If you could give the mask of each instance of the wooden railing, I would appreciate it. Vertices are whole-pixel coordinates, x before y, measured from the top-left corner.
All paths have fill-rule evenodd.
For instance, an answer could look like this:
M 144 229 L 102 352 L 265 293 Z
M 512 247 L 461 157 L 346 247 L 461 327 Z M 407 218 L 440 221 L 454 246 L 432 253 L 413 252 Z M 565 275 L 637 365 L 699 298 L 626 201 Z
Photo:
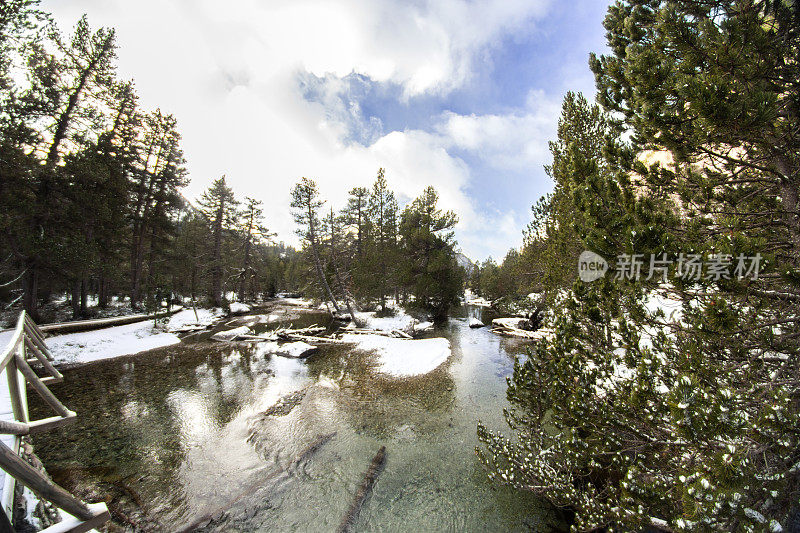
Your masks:
M 12 517 L 14 486 L 16 481 L 27 487 L 39 497 L 52 503 L 59 508 L 74 516 L 76 520 L 64 520 L 44 530 L 49 533 L 86 531 L 106 522 L 110 517 L 105 503 L 86 504 L 53 482 L 18 456 L 21 436 L 40 432 L 69 423 L 75 419 L 76 413 L 64 406 L 48 388 L 47 384 L 62 381 L 63 376 L 52 364 L 53 358 L 45 343 L 43 333 L 24 311 L 20 315 L 12 337 L 8 345 L 0 354 L 0 372 L 6 372 L 8 395 L 0 394 L 0 401 L 10 401 L 11 415 L 0 421 L 0 435 L 10 435 L 14 437 L 10 446 L 0 439 L 0 468 L 6 472 L 6 479 L 2 489 L 2 509 L 5 515 L 0 520 L 9 524 Z M 57 416 L 31 421 L 28 413 L 26 384 L 32 387 Z M 30 365 L 39 364 L 47 376 L 40 378 Z

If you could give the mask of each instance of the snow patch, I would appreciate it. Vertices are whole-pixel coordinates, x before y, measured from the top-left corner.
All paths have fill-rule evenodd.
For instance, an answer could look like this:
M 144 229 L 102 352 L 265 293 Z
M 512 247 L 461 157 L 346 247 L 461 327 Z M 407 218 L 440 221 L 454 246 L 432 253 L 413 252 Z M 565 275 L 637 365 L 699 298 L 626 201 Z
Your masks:
M 232 341 L 237 337 L 243 335 L 247 335 L 251 334 L 251 329 L 247 326 L 241 326 L 241 327 L 225 330 L 218 332 L 211 336 L 211 339 L 215 340 L 224 341 Z
M 153 326 L 153 322 L 148 320 L 143 322 L 106 328 L 98 330 L 60 335 L 47 338 L 46 343 L 54 357 L 55 363 L 83 363 L 123 356 L 181 343 L 176 334 L 164 332 Z
M 296 298 L 284 298 L 281 302 L 290 305 L 305 307 L 311 307 L 313 303 L 310 299 Z
M 414 340 L 393 338 L 380 335 L 368 335 L 346 334 L 341 339 L 356 344 L 360 350 L 376 352 L 379 357 L 378 371 L 387 374 L 397 377 L 407 377 L 425 374 L 437 368 L 449 358 L 451 353 L 450 342 L 444 338 L 435 338 Z
M 492 324 L 495 326 L 504 327 L 514 329 L 524 329 L 528 327 L 530 323 L 528 319 L 522 318 L 516 318 L 512 317 L 510 318 L 499 318 L 493 319 Z
M 237 302 L 233 302 L 229 304 L 230 314 L 243 314 L 247 313 L 251 311 L 251 307 L 245 303 Z
M 302 341 L 298 341 L 296 342 L 284 343 L 278 347 L 275 353 L 282 356 L 294 358 L 301 358 L 306 357 L 317 351 L 317 347 Z
M 167 331 L 173 332 L 204 329 L 211 325 L 225 315 L 224 310 L 220 308 L 212 309 L 197 309 L 196 312 L 192 309 L 185 309 L 171 316 L 167 323 L 166 327 Z

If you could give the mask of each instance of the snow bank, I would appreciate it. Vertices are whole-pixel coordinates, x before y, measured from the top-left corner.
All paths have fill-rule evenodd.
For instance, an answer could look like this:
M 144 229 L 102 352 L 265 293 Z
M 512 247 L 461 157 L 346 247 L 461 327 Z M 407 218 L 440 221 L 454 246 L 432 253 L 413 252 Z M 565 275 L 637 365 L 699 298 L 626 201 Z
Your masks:
M 247 313 L 251 311 L 251 307 L 249 305 L 239 302 L 231 302 L 229 308 L 231 314 L 243 314 Z
M 389 331 L 396 330 L 409 331 L 416 322 L 414 318 L 402 311 L 397 311 L 394 316 L 381 317 L 377 317 L 375 312 L 361 312 L 355 313 L 358 321 L 364 324 L 366 328 L 381 331 Z
M 55 336 L 46 339 L 46 343 L 54 357 L 56 363 L 84 363 L 138 353 L 147 350 L 178 344 L 181 340 L 174 334 L 165 332 L 153 327 L 152 321 L 148 321 L 91 331 L 74 333 Z
M 469 327 L 472 328 L 479 328 L 484 327 L 484 323 L 482 321 L 475 317 L 470 317 L 468 323 Z
M 407 377 L 425 374 L 437 368 L 448 359 L 451 353 L 450 342 L 444 338 L 436 338 L 415 340 L 401 339 L 377 335 L 344 334 L 343 340 L 356 344 L 358 349 L 376 352 L 379 357 L 378 371 L 397 377 Z
M 433 328 L 433 323 L 425 321 L 421 322 L 416 319 L 401 309 L 396 309 L 394 316 L 381 317 L 377 317 L 375 312 L 355 312 L 358 322 L 368 329 L 380 331 L 388 331 L 399 330 L 411 334 L 418 332 L 425 331 Z
M 251 329 L 247 326 L 243 326 L 231 329 L 218 332 L 211 336 L 211 339 L 215 340 L 224 341 L 232 341 L 237 337 L 241 335 L 247 335 L 251 334 Z
M 524 329 L 530 326 L 529 320 L 524 318 L 515 318 L 497 318 L 492 320 L 492 324 L 495 326 L 510 328 L 515 329 Z
M 485 299 L 485 298 L 480 297 L 472 299 L 466 300 L 467 305 L 472 305 L 484 307 L 490 307 L 491 305 L 491 301 Z
M 288 305 L 291 305 L 303 307 L 311 307 L 313 303 L 310 299 L 296 298 L 282 298 L 282 302 Z
M 204 329 L 211 325 L 226 314 L 220 307 L 213 309 L 197 309 L 197 316 L 193 309 L 185 309 L 173 315 L 170 318 L 166 326 L 167 331 L 174 332 Z

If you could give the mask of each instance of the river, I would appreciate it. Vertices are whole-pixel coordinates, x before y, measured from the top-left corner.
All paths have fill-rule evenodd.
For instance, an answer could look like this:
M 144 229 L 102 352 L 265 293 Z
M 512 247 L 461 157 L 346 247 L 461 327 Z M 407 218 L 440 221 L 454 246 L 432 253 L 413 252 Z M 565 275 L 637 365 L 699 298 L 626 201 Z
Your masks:
M 404 379 L 392 378 L 376 373 L 373 356 L 342 346 L 327 346 L 304 361 L 259 353 L 258 343 L 216 343 L 203 335 L 187 338 L 179 345 L 65 370 L 63 383 L 51 386 L 55 394 L 78 414 L 77 423 L 34 437 L 34 448 L 56 482 L 89 500 L 107 498 L 117 524 L 171 532 L 195 523 L 207 531 L 336 531 L 377 449 L 386 446 L 386 464 L 354 523 L 352 531 L 553 531 L 565 527 L 558 514 L 533 496 L 490 483 L 474 453 L 478 418 L 491 429 L 507 430 L 504 420 L 506 378 L 512 373 L 514 353 L 524 353 L 524 343 L 499 337 L 484 328 L 470 330 L 464 316 L 482 313 L 479 308 L 461 308 L 449 322 L 429 335 L 449 338 L 453 354 L 441 367 L 424 376 Z M 308 314 L 291 322 L 296 326 L 324 322 L 324 316 Z M 37 398 L 30 398 L 33 417 L 52 416 Z M 260 329 L 273 328 L 285 322 L 278 319 Z M 282 407 L 273 407 L 283 397 Z

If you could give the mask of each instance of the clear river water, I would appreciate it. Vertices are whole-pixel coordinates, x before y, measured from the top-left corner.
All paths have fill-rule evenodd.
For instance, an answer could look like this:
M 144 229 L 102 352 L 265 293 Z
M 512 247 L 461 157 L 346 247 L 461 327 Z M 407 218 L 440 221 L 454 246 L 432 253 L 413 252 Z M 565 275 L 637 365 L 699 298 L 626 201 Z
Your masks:
M 505 431 L 506 380 L 513 370 L 514 354 L 525 352 L 524 343 L 494 335 L 487 328 L 469 329 L 465 317 L 482 313 L 479 308 L 461 308 L 448 323 L 429 334 L 450 339 L 453 355 L 439 368 L 424 376 L 400 379 L 376 373 L 374 356 L 343 346 L 324 346 L 315 355 L 301 360 L 260 353 L 258 343 L 218 343 L 196 334 L 175 346 L 64 370 L 65 382 L 51 386 L 55 394 L 78 415 L 77 423 L 34 437 L 33 447 L 56 482 L 88 500 L 107 499 L 116 523 L 129 530 L 138 529 L 175 532 L 186 528 L 204 531 L 337 531 L 372 459 L 382 445 L 386 448 L 386 463 L 353 523 L 350 531 L 555 531 L 566 527 L 559 514 L 533 496 L 490 483 L 476 457 L 476 423 L 480 419 L 490 428 Z M 325 321 L 324 315 L 307 314 L 290 320 L 297 327 Z M 51 416 L 35 395 L 30 395 L 32 416 Z M 269 322 L 255 327 L 258 332 L 288 323 L 273 316 Z

